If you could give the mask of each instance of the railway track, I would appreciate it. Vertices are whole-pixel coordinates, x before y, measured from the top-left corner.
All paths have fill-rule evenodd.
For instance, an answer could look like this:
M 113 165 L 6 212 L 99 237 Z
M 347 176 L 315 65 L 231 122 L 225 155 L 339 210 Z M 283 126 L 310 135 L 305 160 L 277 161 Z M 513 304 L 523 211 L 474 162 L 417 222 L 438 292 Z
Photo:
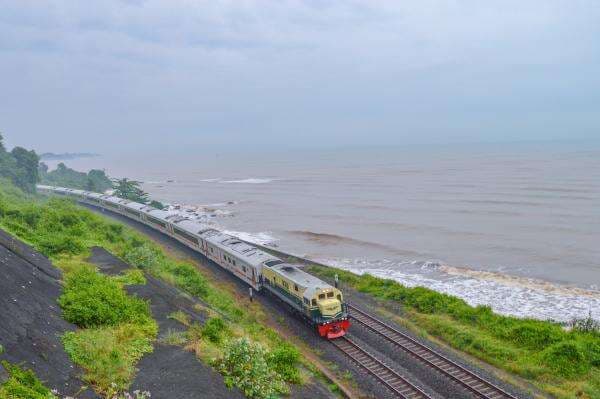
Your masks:
M 415 340 L 409 336 L 401 332 L 387 323 L 376 318 L 353 306 L 348 304 L 351 318 L 376 333 L 424 364 L 467 389 L 477 397 L 485 399 L 517 399 L 516 397 L 432 349 Z
M 386 365 L 346 336 L 330 341 L 360 366 L 381 382 L 395 394 L 400 398 L 405 399 L 432 399 L 427 394 L 411 383 L 397 372 Z

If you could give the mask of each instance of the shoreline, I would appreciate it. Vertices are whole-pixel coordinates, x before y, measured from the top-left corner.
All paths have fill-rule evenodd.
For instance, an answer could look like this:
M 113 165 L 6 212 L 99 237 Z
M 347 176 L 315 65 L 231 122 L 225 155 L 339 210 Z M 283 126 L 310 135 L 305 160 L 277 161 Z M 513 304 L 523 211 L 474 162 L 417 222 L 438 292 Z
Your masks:
M 571 287 L 552 282 L 537 279 L 515 276 L 494 272 L 479 271 L 463 268 L 458 268 L 442 265 L 441 268 L 448 269 L 447 273 L 451 275 L 456 274 L 463 278 L 466 275 L 479 280 L 476 276 L 479 274 L 490 277 L 490 281 L 496 279 L 505 284 L 508 289 L 513 289 L 515 288 L 533 290 L 543 290 L 550 295 L 558 295 L 564 298 L 566 303 L 576 295 L 589 298 L 594 301 L 600 306 L 600 291 L 589 290 L 578 287 Z M 357 273 L 356 269 L 340 267 L 337 265 L 332 265 L 320 260 L 315 260 L 288 252 L 281 249 L 272 247 L 241 239 L 243 241 L 256 246 L 265 251 L 294 263 L 298 263 L 307 266 L 315 265 L 331 269 L 339 269 L 359 275 L 368 273 L 380 278 L 389 278 L 401 284 L 408 286 L 418 286 L 418 284 L 414 285 L 408 285 L 404 282 L 387 275 L 381 275 L 381 273 L 372 273 L 372 270 L 366 269 L 361 273 Z M 538 320 L 555 322 L 562 325 L 565 325 L 575 318 L 584 318 L 588 316 L 588 312 L 582 311 L 580 315 L 561 320 L 556 318 L 546 318 L 538 316 L 517 314 L 510 312 L 502 312 L 494 308 L 494 304 L 486 303 L 475 303 L 464 297 L 451 292 L 447 292 L 430 287 L 426 285 L 420 285 L 437 292 L 457 297 L 465 301 L 472 306 L 485 305 L 492 307 L 495 313 L 506 316 L 521 318 L 533 318 Z M 600 314 L 592 313 L 592 319 L 600 321 Z M 592 309 L 590 304 L 590 314 Z

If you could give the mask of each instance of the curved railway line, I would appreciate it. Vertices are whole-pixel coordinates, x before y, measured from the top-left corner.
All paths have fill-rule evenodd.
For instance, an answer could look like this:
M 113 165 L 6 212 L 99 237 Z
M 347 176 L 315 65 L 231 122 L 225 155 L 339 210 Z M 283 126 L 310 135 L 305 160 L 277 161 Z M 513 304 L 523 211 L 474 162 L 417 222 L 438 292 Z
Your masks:
M 381 382 L 395 394 L 402 399 L 431 399 L 430 396 L 414 385 L 397 372 L 386 365 L 348 337 L 346 336 L 330 341 L 360 366 Z
M 369 329 L 390 342 L 430 368 L 435 370 L 446 377 L 462 386 L 479 398 L 488 399 L 517 399 L 516 397 L 434 350 L 417 341 L 409 336 L 403 333 L 387 323 L 376 318 L 349 304 L 350 318 Z

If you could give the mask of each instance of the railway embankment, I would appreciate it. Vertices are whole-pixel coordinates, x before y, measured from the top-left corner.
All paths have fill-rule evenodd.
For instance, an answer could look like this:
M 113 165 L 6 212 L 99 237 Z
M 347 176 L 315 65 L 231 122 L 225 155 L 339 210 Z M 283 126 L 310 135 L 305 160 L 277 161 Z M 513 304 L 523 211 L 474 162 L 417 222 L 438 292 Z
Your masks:
M 577 320 L 569 327 L 550 321 L 523 319 L 495 314 L 488 306 L 473 307 L 458 298 L 421 287 L 408 288 L 392 280 L 387 280 L 368 275 L 361 276 L 269 247 L 260 247 L 290 262 L 303 265 L 307 271 L 333 284 L 335 274 L 339 279 L 340 287 L 351 297 L 355 304 L 382 318 L 413 338 L 422 342 L 455 362 L 517 397 L 600 398 L 600 330 L 594 320 Z M 415 373 L 422 376 L 428 385 L 444 389 L 453 378 L 442 378 L 439 373 L 423 373 L 423 363 L 410 354 L 399 350 L 393 344 L 354 320 L 353 333 L 377 345 Z M 460 386 L 465 384 L 455 381 L 450 386 Z
M 322 374 L 312 363 L 304 360 L 296 347 L 277 330 L 270 327 L 271 317 L 258 301 L 251 302 L 237 290 L 228 289 L 232 281 L 221 281 L 203 273 L 187 260 L 174 257 L 148 238 L 126 227 L 76 206 L 69 200 L 41 199 L 25 195 L 3 184 L 0 188 L 0 225 L 31 245 L 30 256 L 58 266 L 63 275 L 53 269 L 54 293 L 46 301 L 55 305 L 55 318 L 69 326 L 52 334 L 56 339 L 54 345 L 68 362 L 73 378 L 86 381 L 103 396 L 111 397 L 110 387 L 120 391 L 137 388 L 148 391 L 148 384 L 156 383 L 157 397 L 225 397 L 229 398 L 237 392 L 248 398 L 269 397 L 278 393 L 293 398 L 315 397 L 336 398 L 336 388 L 321 378 Z M 9 358 L 16 362 L 27 361 L 19 353 L 19 345 L 9 343 L 4 348 L 3 359 Z M 41 370 L 40 379 L 53 389 L 56 385 Z M 31 324 L 30 329 L 43 331 L 44 316 L 42 311 L 39 325 Z M 29 270 L 21 265 L 18 270 Z M 108 253 L 95 247 L 103 247 Z
M 310 272 L 332 282 L 337 273 L 342 288 L 347 292 L 354 292 L 354 298 L 361 298 L 372 312 L 379 315 L 416 339 L 421 340 L 426 339 L 426 344 L 435 348 L 459 363 L 463 364 L 519 397 L 527 394 L 563 398 L 600 398 L 600 332 L 593 328 L 587 329 L 585 322 L 570 329 L 553 322 L 511 317 L 496 314 L 487 306 L 472 307 L 458 298 L 443 294 L 421 287 L 409 288 L 391 280 L 386 280 L 367 275 L 359 276 L 349 272 L 321 265 L 312 264 L 306 266 Z M 521 389 L 516 391 L 511 385 L 517 385 Z

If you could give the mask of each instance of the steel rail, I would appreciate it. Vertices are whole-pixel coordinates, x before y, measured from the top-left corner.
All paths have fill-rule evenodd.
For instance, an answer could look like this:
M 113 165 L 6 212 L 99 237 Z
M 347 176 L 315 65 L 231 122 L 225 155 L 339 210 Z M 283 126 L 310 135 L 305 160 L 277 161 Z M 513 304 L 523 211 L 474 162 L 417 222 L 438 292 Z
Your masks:
M 385 385 L 389 389 L 400 398 L 405 399 L 431 399 L 430 396 L 414 385 L 397 372 L 386 365 L 380 360 L 346 336 L 344 336 L 331 341 L 334 345 L 348 356 L 355 362 Z
M 464 367 L 451 360 L 445 356 L 421 343 L 387 323 L 372 316 L 352 305 L 348 304 L 348 308 L 350 311 L 350 317 L 354 320 L 375 332 L 410 355 L 467 389 L 480 398 L 489 399 L 517 399 L 516 397 Z

